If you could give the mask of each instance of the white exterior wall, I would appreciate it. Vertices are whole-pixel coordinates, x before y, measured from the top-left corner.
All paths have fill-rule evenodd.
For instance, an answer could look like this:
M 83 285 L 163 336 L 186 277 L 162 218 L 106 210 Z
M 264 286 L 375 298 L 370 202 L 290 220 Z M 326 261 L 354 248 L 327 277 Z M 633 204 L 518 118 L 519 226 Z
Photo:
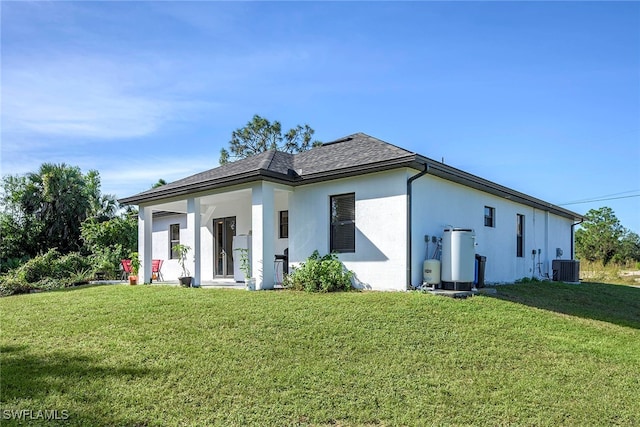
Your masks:
M 559 217 L 555 215 L 550 215 L 549 228 L 548 248 L 547 252 L 549 261 L 548 270 L 550 278 L 551 276 L 551 260 L 556 259 L 572 259 L 571 248 L 572 235 L 571 232 L 571 226 L 574 222 L 566 218 Z M 556 249 L 560 248 L 563 254 L 560 258 L 556 257 Z
M 404 170 L 390 171 L 296 187 L 289 197 L 290 245 L 290 263 L 301 263 L 317 249 L 322 256 L 330 251 L 330 196 L 348 193 L 355 193 L 355 222 L 356 228 L 355 253 L 345 253 L 337 255 L 347 268 L 355 272 L 357 280 L 362 287 L 379 290 L 405 290 L 406 254 L 406 174 Z
M 152 256 L 153 259 L 160 259 L 164 260 L 161 272 L 165 280 L 177 280 L 181 273 L 181 269 L 176 259 L 170 259 L 171 254 L 170 250 L 169 229 L 171 224 L 180 224 L 180 231 L 181 235 L 186 232 L 187 221 L 186 214 L 180 214 L 176 215 L 157 217 L 153 219 Z M 183 241 L 181 236 L 181 243 Z
M 236 235 L 252 233 L 252 204 L 251 193 L 246 192 L 230 196 L 225 196 L 218 202 L 214 196 L 201 196 L 202 205 L 200 211 L 202 220 L 200 237 L 201 247 L 201 280 L 214 280 L 214 236 L 213 219 L 232 217 L 236 217 Z M 161 271 L 164 279 L 168 281 L 176 281 L 181 274 L 181 269 L 176 259 L 170 259 L 171 254 L 169 236 L 169 228 L 171 224 L 180 224 L 181 243 L 190 245 L 192 230 L 188 227 L 187 214 L 183 213 L 153 217 L 151 246 L 152 254 L 151 259 L 160 259 L 164 261 Z M 279 237 L 279 211 L 288 210 L 289 192 L 281 189 L 277 189 L 274 193 L 274 211 L 273 230 L 268 232 L 273 234 L 273 243 L 275 254 L 283 254 L 285 249 L 289 247 L 288 239 Z M 188 257 L 193 257 L 194 253 L 193 248 Z M 189 269 L 194 270 L 192 265 Z M 143 246 L 140 247 L 141 254 Z
M 155 217 L 153 221 L 152 254 L 152 259 L 160 259 L 164 261 L 162 267 L 161 272 L 165 281 L 173 281 L 178 279 L 182 271 L 177 259 L 170 259 L 171 255 L 169 236 L 169 229 L 171 224 L 180 224 L 180 242 L 191 246 L 187 240 L 187 236 L 190 231 L 187 227 L 187 218 L 186 214 L 175 214 L 175 215 Z M 202 223 L 201 232 L 201 276 L 203 280 L 210 280 L 213 276 L 213 247 L 212 220 L 206 224 Z M 193 248 L 188 257 L 194 257 Z M 192 275 L 194 271 L 190 271 Z
M 343 253 L 338 256 L 347 268 L 355 272 L 357 282 L 364 288 L 380 290 L 404 290 L 406 286 L 406 225 L 407 179 L 419 172 L 407 168 L 301 186 L 293 188 L 271 184 L 260 184 L 260 191 L 268 191 L 267 198 L 273 212 L 258 224 L 266 231 L 261 240 L 270 247 L 261 246 L 261 253 L 268 256 L 267 265 L 253 266 L 265 272 L 265 286 L 270 287 L 274 275 L 272 263 L 274 254 L 282 254 L 289 247 L 289 262 L 294 265 L 303 261 L 316 249 L 323 255 L 329 252 L 330 220 L 330 196 L 355 192 L 356 236 L 355 253 Z M 414 286 L 422 283 L 422 264 L 425 258 L 430 258 L 435 248 L 430 242 L 427 256 L 424 235 L 442 237 L 443 229 L 449 226 L 475 229 L 477 245 L 476 253 L 487 257 L 485 283 L 511 282 L 522 277 L 551 277 L 551 260 L 556 259 L 556 248 L 561 248 L 564 260 L 571 258 L 571 220 L 427 174 L 413 182 L 412 202 L 413 206 L 411 281 Z M 258 218 L 252 218 L 252 212 L 263 197 L 247 187 L 237 187 L 233 192 L 201 195 L 201 280 L 214 280 L 213 268 L 214 262 L 213 219 L 236 216 L 236 234 L 251 234 Z M 182 243 L 193 240 L 186 213 L 153 218 L 151 258 L 164 260 L 162 271 L 165 280 L 176 281 L 181 271 L 176 259 L 170 260 L 169 225 L 179 223 Z M 516 214 L 525 215 L 524 257 L 516 257 Z M 283 210 L 289 210 L 289 239 L 279 239 L 279 213 Z M 484 206 L 495 208 L 495 227 L 484 227 Z M 142 227 L 140 232 L 140 254 L 144 247 Z M 530 254 L 536 249 L 535 260 Z M 538 260 L 537 249 L 542 252 Z
M 236 234 L 248 234 L 251 229 L 251 205 L 249 196 L 232 201 L 216 205 L 211 217 L 206 217 L 207 204 L 203 206 L 201 214 L 203 221 L 200 228 L 201 232 L 200 238 L 201 248 L 201 280 L 214 280 L 214 250 L 213 219 L 236 216 Z M 152 254 L 152 259 L 162 259 L 164 262 L 161 270 L 163 277 L 166 281 L 176 281 L 181 274 L 181 268 L 176 259 L 171 259 L 169 235 L 169 228 L 171 224 L 180 224 L 180 243 L 189 244 L 188 237 L 192 232 L 187 225 L 187 214 L 178 213 L 174 215 L 154 217 L 153 221 Z M 193 257 L 194 253 L 193 248 L 188 257 Z
M 564 253 L 563 259 L 570 259 L 571 231 L 571 220 L 455 183 L 428 174 L 413 182 L 412 273 L 412 285 L 420 284 L 422 280 L 422 266 L 426 250 L 425 235 L 442 237 L 443 229 L 449 226 L 474 229 L 476 236 L 476 253 L 486 257 L 485 283 L 511 282 L 520 278 L 533 276 L 541 278 L 537 271 L 538 256 L 534 261 L 531 254 L 533 250 L 541 249 L 541 273 L 551 275 L 551 260 L 555 258 L 556 248 L 561 248 Z M 525 215 L 525 225 L 523 257 L 516 257 L 516 214 Z M 484 206 L 494 207 L 495 211 L 495 227 L 484 227 Z M 434 245 L 429 243 L 429 259 L 434 251 Z M 414 175 L 418 171 L 409 170 L 408 176 Z

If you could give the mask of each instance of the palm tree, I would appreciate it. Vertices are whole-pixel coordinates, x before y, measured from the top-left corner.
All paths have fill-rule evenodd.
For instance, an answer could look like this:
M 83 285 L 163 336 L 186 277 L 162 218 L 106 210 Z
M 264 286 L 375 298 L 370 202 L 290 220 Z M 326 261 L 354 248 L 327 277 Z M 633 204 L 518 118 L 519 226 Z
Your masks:
M 25 188 L 22 194 L 21 201 L 22 208 L 27 215 L 31 215 L 43 224 L 43 242 L 46 248 L 57 247 L 62 253 L 80 249 L 81 244 L 80 239 L 80 227 L 82 222 L 94 213 L 94 208 L 99 202 L 99 179 L 96 171 L 92 171 L 85 177 L 78 167 L 72 167 L 65 164 L 43 163 L 37 172 L 27 174 Z

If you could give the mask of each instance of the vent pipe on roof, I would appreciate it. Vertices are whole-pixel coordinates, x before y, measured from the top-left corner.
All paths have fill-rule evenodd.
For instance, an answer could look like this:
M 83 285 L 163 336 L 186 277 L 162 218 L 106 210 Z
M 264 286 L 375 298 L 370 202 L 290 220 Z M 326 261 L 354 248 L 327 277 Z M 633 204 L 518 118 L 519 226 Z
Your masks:
M 425 175 L 429 172 L 429 165 L 425 162 L 423 171 L 411 177 L 407 180 L 407 235 L 406 265 L 406 289 L 409 290 L 413 287 L 411 283 L 412 270 L 411 266 L 412 260 L 412 182 Z
M 347 137 L 333 141 L 322 143 L 322 146 L 326 146 L 339 143 L 344 142 L 350 141 L 354 139 L 353 137 Z

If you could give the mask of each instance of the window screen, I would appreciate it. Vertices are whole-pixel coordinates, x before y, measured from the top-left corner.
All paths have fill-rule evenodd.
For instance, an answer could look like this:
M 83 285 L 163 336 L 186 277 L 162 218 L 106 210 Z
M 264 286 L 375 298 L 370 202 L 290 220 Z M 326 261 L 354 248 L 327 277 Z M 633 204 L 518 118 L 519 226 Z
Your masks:
M 524 215 L 517 214 L 517 229 L 516 254 L 517 257 L 523 257 L 524 255 Z
M 330 201 L 330 251 L 342 253 L 351 252 L 355 252 L 355 193 L 341 195 L 331 196 Z
M 169 250 L 170 255 L 170 259 L 176 259 L 180 257 L 177 252 L 173 250 L 174 246 L 180 243 L 180 224 L 171 224 L 169 228 L 170 243 Z
M 279 238 L 288 238 L 288 211 L 280 211 L 279 214 Z
M 495 227 L 495 210 L 493 207 L 485 206 L 484 209 L 484 225 L 488 227 Z

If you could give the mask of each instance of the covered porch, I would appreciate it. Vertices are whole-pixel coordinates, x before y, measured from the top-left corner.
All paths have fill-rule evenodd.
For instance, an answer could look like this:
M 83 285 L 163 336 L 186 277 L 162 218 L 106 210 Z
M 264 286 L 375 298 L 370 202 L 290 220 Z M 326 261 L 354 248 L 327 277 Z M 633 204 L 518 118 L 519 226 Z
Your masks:
M 149 282 L 152 272 L 152 259 L 163 259 L 162 275 L 165 282 L 176 282 L 182 271 L 172 247 L 179 243 L 191 247 L 185 265 L 196 286 L 228 284 L 232 286 L 243 279 L 242 274 L 238 272 L 240 254 L 234 250 L 233 242 L 235 236 L 248 236 L 251 276 L 256 278 L 256 289 L 273 289 L 282 276 L 282 263 L 275 263 L 276 255 L 283 255 L 288 247 L 288 220 L 289 198 L 293 188 L 285 185 L 262 180 L 255 182 L 139 204 L 139 254 L 142 264 L 139 274 L 139 282 Z

